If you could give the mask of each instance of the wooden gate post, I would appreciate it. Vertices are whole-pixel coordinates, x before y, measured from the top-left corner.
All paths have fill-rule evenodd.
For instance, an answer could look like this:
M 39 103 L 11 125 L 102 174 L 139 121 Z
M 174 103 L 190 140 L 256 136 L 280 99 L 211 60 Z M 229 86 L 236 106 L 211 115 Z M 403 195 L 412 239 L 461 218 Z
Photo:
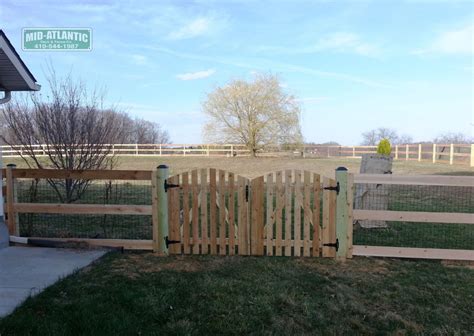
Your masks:
M 353 199 L 353 175 L 348 173 L 347 167 L 338 167 L 336 170 L 336 179 L 339 189 L 336 200 L 336 235 L 339 245 L 336 254 L 336 259 L 344 260 L 347 258 L 352 258 L 352 241 L 353 221 L 352 217 Z
M 168 200 L 167 193 L 165 187 L 166 180 L 168 179 L 169 174 L 169 170 L 168 166 L 164 165 L 158 165 L 156 173 L 156 188 L 157 206 L 158 208 L 157 213 L 158 231 L 156 235 L 156 246 L 157 251 L 168 255 L 168 248 L 166 245 L 165 241 L 169 234 L 168 219 Z
M 10 235 L 19 236 L 19 215 L 15 211 L 14 205 L 18 202 L 17 195 L 17 189 L 16 180 L 13 176 L 13 171 L 17 166 L 14 164 L 8 164 L 6 171 L 6 182 L 7 188 L 6 195 L 7 201 L 8 225 Z

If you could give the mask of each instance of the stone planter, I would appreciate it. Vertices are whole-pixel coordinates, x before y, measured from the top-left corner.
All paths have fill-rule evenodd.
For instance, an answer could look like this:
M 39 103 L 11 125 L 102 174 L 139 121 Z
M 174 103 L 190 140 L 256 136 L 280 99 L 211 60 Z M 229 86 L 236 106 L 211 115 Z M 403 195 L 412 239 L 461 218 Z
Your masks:
M 370 184 L 356 184 L 355 209 L 372 210 L 388 210 L 388 203 L 389 199 L 390 185 Z M 387 155 L 375 154 L 363 154 L 360 171 L 361 174 L 392 174 L 392 157 Z M 380 220 L 360 220 L 355 223 L 364 228 L 387 228 L 387 222 Z

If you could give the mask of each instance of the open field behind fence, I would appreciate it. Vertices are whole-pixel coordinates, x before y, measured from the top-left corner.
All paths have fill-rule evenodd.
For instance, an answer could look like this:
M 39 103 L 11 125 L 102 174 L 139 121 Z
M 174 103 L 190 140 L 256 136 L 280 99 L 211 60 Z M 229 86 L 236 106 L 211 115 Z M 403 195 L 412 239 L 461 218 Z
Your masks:
M 226 157 L 243 156 L 249 156 L 249 152 L 244 145 L 236 144 L 112 144 L 107 148 L 113 155 L 122 156 L 216 156 Z M 474 144 L 408 144 L 392 146 L 392 154 L 394 160 L 419 161 L 438 163 L 444 163 L 452 165 L 463 165 L 474 166 Z M 377 146 L 339 146 L 317 145 L 307 145 L 297 150 L 287 150 L 282 147 L 270 146 L 258 154 L 262 156 L 293 156 L 316 157 L 342 157 L 359 158 L 364 154 L 376 153 Z M 38 144 L 27 147 L 19 145 L 9 146 L 1 146 L 4 157 L 18 157 L 22 155 L 26 155 L 29 151 L 38 156 L 47 156 L 50 151 L 47 145 Z
M 109 243 L 130 248 L 152 249 L 154 220 L 152 171 L 91 171 L 77 172 L 19 169 L 4 169 L 6 202 L 5 207 L 8 223 L 13 234 L 25 237 L 58 238 L 78 238 L 90 240 L 97 244 Z M 445 249 L 467 251 L 469 256 L 474 253 L 474 177 L 402 175 L 381 176 L 355 175 L 355 190 L 359 184 L 374 184 L 378 186 L 378 192 L 389 196 L 386 208 L 368 211 L 356 204 L 354 211 L 353 241 L 355 254 L 374 254 L 395 253 L 400 255 L 407 251 L 429 257 L 428 249 L 444 249 L 437 254 L 442 259 Z M 80 179 L 89 179 L 90 185 L 80 199 L 65 204 L 60 200 L 65 196 L 58 193 L 47 180 Z M 298 202 L 294 193 L 289 200 L 293 226 L 296 218 L 301 221 L 301 238 L 305 235 L 304 211 L 297 217 L 293 207 Z M 262 204 L 263 218 L 267 218 L 269 209 L 277 208 L 277 198 L 273 197 L 272 208 L 268 207 L 268 195 L 272 195 L 265 181 L 262 191 L 265 196 Z M 387 224 L 380 228 L 363 228 L 356 220 L 382 220 Z M 206 187 L 199 199 L 212 203 L 210 190 Z M 325 216 L 322 193 L 318 201 L 321 220 Z M 289 187 L 295 193 L 300 187 L 292 180 Z M 315 199 L 311 194 L 308 207 L 315 209 Z M 176 217 L 182 227 L 183 214 L 179 213 Z M 283 234 L 284 236 L 286 215 L 282 215 Z M 277 228 L 272 229 L 273 240 L 277 238 Z M 314 231 L 314 224 L 308 230 L 312 238 Z M 228 208 L 230 195 L 224 199 Z M 395 248 L 388 252 L 383 247 Z M 376 196 L 371 203 L 378 203 Z M 419 248 L 415 252 L 406 249 Z M 446 260 L 451 257 L 446 253 Z M 286 183 L 283 175 L 282 183 Z M 182 198 L 179 202 L 183 207 Z

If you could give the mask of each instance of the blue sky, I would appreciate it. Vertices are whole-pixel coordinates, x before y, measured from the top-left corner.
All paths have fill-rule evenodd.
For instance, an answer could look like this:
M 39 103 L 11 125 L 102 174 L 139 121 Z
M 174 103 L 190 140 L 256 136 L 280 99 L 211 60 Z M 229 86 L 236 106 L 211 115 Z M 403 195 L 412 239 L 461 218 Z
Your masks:
M 52 1 L 0 0 L 0 28 L 4 30 L 40 83 L 45 84 L 44 72 L 48 62 L 52 62 L 58 74 L 66 74 L 71 71 L 77 77 L 85 79 L 90 85 L 107 86 L 108 100 L 127 110 L 130 114 L 161 123 L 170 133 L 174 143 L 202 143 L 201 127 L 205 120 L 200 107 L 208 92 L 234 78 L 252 79 L 256 72 L 271 72 L 280 75 L 284 89 L 296 95 L 302 103 L 302 126 L 305 140 L 319 143 L 332 140 L 345 144 L 355 144 L 361 142 L 361 133 L 376 127 L 391 127 L 418 140 L 429 140 L 442 132 L 455 131 L 474 136 L 474 81 L 473 77 L 474 31 L 474 6 L 472 1 L 221 1 L 202 0 L 194 1 Z M 29 52 L 21 50 L 21 29 L 25 27 L 89 27 L 93 29 L 93 50 L 89 52 Z

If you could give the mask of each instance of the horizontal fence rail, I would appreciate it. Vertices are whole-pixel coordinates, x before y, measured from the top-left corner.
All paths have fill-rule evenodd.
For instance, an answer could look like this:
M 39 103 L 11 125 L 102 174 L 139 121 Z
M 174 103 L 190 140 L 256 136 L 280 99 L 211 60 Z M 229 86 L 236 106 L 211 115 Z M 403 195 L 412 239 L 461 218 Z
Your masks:
M 250 152 L 245 145 L 239 144 L 112 144 L 105 146 L 108 153 L 119 156 L 219 156 L 224 157 L 249 156 Z M 405 144 L 392 146 L 392 156 L 396 160 L 442 163 L 453 165 L 465 165 L 474 166 L 474 144 Z M 306 145 L 294 150 L 286 149 L 282 146 L 268 146 L 263 150 L 258 151 L 259 155 L 275 156 L 286 155 L 310 157 L 338 157 L 359 158 L 364 154 L 375 154 L 378 146 L 345 146 L 323 145 Z M 1 146 L 4 157 L 19 157 L 26 154 L 30 151 L 37 156 L 46 156 L 55 152 L 46 145 L 37 144 L 28 147 L 20 145 L 5 145 Z

